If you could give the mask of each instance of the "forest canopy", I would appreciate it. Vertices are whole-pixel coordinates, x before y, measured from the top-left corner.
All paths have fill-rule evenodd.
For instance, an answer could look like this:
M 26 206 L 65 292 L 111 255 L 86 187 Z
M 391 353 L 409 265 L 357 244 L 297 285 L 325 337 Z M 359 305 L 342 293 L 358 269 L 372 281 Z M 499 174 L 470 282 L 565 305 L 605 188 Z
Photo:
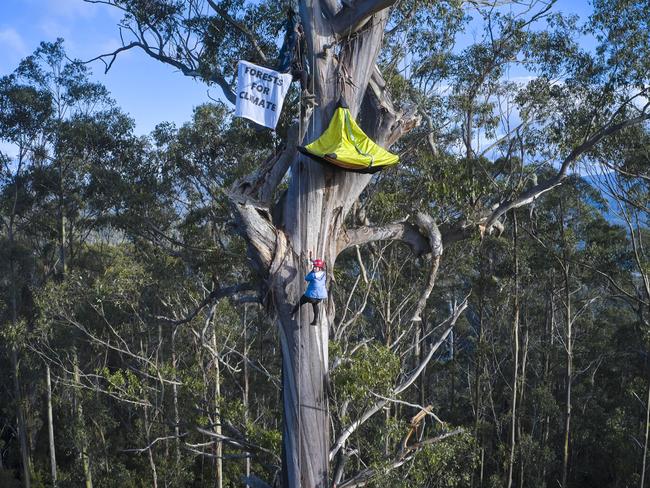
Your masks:
M 301 2 L 190 0 L 84 0 L 118 10 L 121 47 L 87 60 L 70 59 L 64 39 L 45 39 L 34 52 L 0 76 L 0 487 L 251 487 L 255 488 L 458 487 L 645 487 L 650 413 L 650 257 L 648 253 L 650 168 L 650 5 L 647 0 L 593 1 L 586 16 L 567 15 L 557 1 L 306 0 Z M 145 135 L 91 70 L 107 74 L 130 49 L 144 52 L 146 61 L 218 89 L 223 96 L 194 107 L 190 121 L 166 121 L 163 103 L 156 128 Z M 304 33 L 307 88 L 293 82 L 275 132 L 233 116 L 238 60 L 275 68 L 292 16 L 292 7 Z M 296 149 L 321 136 L 342 98 L 368 138 L 400 157 L 399 164 L 374 174 L 355 173 L 316 161 Z M 291 313 L 303 293 L 311 257 L 324 260 L 328 294 L 316 318 L 310 306 Z

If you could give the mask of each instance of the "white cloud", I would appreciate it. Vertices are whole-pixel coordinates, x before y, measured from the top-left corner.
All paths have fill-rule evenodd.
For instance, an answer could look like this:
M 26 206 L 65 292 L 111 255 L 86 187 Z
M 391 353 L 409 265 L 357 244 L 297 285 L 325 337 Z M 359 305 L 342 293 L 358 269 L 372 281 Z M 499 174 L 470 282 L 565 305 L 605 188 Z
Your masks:
M 38 4 L 42 4 L 48 13 L 62 19 L 70 20 L 77 19 L 88 19 L 100 16 L 107 16 L 118 20 L 122 15 L 120 10 L 116 8 L 101 4 L 89 3 L 82 0 L 36 0 Z
M 15 29 L 11 28 L 4 29 L 0 29 L 0 45 L 12 51 L 17 57 L 23 56 L 27 53 L 27 49 L 26 44 L 22 37 Z
M 64 38 L 68 38 L 71 33 L 70 28 L 56 21 L 51 18 L 46 18 L 39 23 L 38 27 L 47 40 L 51 42 L 60 37 Z

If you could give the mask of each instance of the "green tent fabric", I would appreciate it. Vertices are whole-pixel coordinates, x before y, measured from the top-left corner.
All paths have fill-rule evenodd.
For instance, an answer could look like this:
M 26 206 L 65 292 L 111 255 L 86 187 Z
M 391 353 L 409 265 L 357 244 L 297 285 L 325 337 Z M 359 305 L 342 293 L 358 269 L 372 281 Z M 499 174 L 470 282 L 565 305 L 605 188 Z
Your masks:
M 372 173 L 397 164 L 399 160 L 398 156 L 389 152 L 372 141 L 362 130 L 353 119 L 348 108 L 342 106 L 337 108 L 327 129 L 318 139 L 307 145 L 297 147 L 301 152 L 310 156 L 317 160 L 327 162 L 348 170 L 362 172 Z

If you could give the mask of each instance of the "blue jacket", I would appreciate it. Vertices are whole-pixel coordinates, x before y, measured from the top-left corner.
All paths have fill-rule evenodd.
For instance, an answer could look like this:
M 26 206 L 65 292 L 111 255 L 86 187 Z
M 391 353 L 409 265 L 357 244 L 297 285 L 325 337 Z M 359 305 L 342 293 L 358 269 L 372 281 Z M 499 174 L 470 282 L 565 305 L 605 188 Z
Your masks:
M 307 289 L 304 295 L 310 298 L 321 299 L 327 298 L 326 281 L 326 275 L 325 271 L 321 270 L 317 272 L 312 271 L 304 277 L 308 284 Z

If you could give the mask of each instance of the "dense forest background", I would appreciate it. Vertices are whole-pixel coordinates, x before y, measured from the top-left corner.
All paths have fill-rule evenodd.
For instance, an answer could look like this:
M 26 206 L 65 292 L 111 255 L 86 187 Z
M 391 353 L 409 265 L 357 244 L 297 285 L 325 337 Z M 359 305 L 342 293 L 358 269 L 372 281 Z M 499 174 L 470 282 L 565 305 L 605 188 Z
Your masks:
M 402 157 L 399 167 L 376 174 L 350 219 L 382 227 L 427 211 L 444 231 L 460 222 L 478 222 L 482 211 L 556 174 L 562 155 L 599 125 L 611 128 L 622 114 L 640 123 L 620 126 L 594 142 L 557 187 L 500 216 L 493 228 L 465 225 L 463 233 L 448 232 L 433 294 L 421 305 L 422 290 L 431 283 L 431 256 L 414 254 L 403 242 L 378 241 L 346 250 L 331 269 L 330 380 L 329 388 L 332 441 L 331 477 L 338 487 L 644 487 L 650 420 L 650 288 L 649 229 L 650 135 L 647 118 L 650 58 L 647 2 L 595 2 L 591 18 L 568 18 L 542 2 L 498 8 L 485 2 L 402 2 L 393 9 L 381 64 L 397 105 L 417 108 L 422 122 L 392 148 Z M 162 121 L 150 135 L 136 135 L 134 122 L 91 76 L 90 65 L 68 59 L 63 39 L 44 43 L 0 81 L 0 254 L 0 487 L 221 487 L 278 485 L 282 454 L 281 354 L 278 331 L 246 254 L 246 244 L 234 231 L 228 192 L 232 184 L 279 151 L 299 108 L 297 87 L 291 91 L 277 133 L 257 130 L 232 116 L 232 106 L 219 100 L 196 107 L 192 119 L 179 126 Z M 265 52 L 277 54 L 284 13 L 275 3 L 235 4 L 202 20 L 210 26 L 201 56 L 223 54 L 260 61 L 248 35 L 230 24 L 241 20 L 262 38 Z M 161 0 L 147 21 L 174 40 L 178 26 L 170 22 L 185 6 Z M 125 22 L 141 22 L 141 2 L 113 2 L 127 8 Z M 530 76 L 510 79 L 509 66 L 525 67 Z M 469 37 L 470 17 L 481 19 L 481 31 Z M 181 72 L 214 83 L 207 72 L 189 73 Z

